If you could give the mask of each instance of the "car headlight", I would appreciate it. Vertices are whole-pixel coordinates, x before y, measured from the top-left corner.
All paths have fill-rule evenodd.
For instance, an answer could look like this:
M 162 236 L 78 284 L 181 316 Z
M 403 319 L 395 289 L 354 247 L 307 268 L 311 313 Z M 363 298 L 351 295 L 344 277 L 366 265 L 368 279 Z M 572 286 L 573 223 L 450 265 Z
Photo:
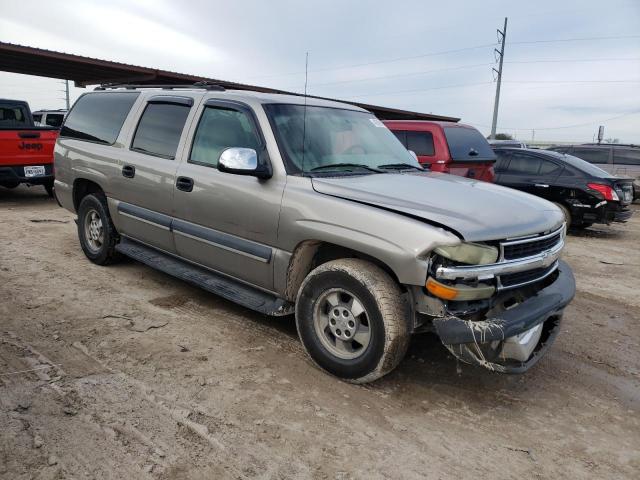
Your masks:
M 496 247 L 474 243 L 461 243 L 460 245 L 452 246 L 439 247 L 434 250 L 437 254 L 454 261 L 467 264 L 478 265 L 495 263 L 498 258 L 498 250 Z

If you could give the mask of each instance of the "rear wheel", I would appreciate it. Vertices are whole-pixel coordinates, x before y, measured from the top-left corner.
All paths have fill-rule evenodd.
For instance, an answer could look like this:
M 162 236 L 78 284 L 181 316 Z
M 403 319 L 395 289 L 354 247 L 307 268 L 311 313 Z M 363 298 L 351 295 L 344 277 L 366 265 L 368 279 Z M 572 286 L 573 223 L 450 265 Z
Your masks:
M 566 227 L 567 231 L 572 225 L 572 217 L 570 212 L 568 208 L 562 204 L 554 202 L 555 205 L 560 208 L 563 213 L 565 219 Z
M 311 272 L 300 287 L 296 303 L 296 323 L 299 335 L 307 352 L 316 364 L 333 375 L 355 383 L 365 383 L 378 379 L 393 370 L 403 358 L 408 347 L 410 332 L 408 308 L 397 283 L 385 272 L 371 263 L 357 259 L 343 259 L 325 263 Z
M 104 194 L 96 192 L 85 196 L 81 201 L 78 210 L 78 234 L 81 246 L 86 256 L 93 262 L 99 265 L 107 265 L 116 262 L 121 257 L 115 249 L 115 247 L 119 239 L 117 232 L 111 220 L 108 210 L 106 198 Z

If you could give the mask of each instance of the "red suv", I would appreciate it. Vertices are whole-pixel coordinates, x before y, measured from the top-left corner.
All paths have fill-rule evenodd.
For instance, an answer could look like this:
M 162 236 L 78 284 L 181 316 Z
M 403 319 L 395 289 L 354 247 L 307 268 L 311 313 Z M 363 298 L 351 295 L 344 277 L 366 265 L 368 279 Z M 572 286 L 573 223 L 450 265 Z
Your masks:
M 489 182 L 494 182 L 494 173 L 493 166 L 496 156 L 485 138 L 478 130 L 471 126 L 452 122 L 432 121 L 400 121 L 391 120 L 383 122 L 409 150 L 413 151 L 421 164 L 429 164 L 431 171 L 442 172 Z

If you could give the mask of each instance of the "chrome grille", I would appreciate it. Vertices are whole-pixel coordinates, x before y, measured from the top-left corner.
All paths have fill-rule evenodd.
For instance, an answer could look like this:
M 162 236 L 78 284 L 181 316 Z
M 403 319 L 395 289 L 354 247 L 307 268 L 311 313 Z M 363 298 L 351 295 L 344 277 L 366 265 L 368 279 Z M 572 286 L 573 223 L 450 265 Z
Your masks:
M 562 239 L 564 226 L 560 229 L 547 235 L 518 240 L 506 241 L 501 243 L 502 260 L 515 260 L 539 254 L 552 248 L 563 240 Z

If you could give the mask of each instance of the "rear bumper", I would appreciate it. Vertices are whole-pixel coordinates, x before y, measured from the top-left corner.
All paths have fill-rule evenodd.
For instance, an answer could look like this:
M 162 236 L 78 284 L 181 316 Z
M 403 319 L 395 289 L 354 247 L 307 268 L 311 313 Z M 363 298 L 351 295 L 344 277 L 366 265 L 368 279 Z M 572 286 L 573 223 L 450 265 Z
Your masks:
M 611 201 L 603 201 L 595 206 L 584 205 L 580 204 L 572 205 L 571 212 L 576 223 L 603 223 L 608 224 L 614 222 L 625 222 L 629 220 L 633 214 L 633 212 L 628 205 L 623 205 L 619 202 Z
M 24 166 L 0 166 L 0 185 L 5 184 L 12 184 L 27 183 L 33 185 L 41 185 L 49 183 L 54 180 L 53 169 L 53 165 L 51 164 L 44 165 L 45 171 L 45 175 L 34 177 L 28 177 L 24 176 Z
M 573 298 L 576 290 L 573 274 L 569 266 L 561 260 L 558 267 L 558 276 L 552 283 L 527 300 L 512 308 L 501 313 L 499 317 L 489 318 L 479 321 L 469 321 L 454 317 L 437 318 L 433 322 L 436 332 L 445 346 L 458 358 L 464 362 L 482 366 L 491 370 L 503 373 L 521 373 L 529 369 L 542 357 L 557 335 L 563 311 Z M 504 340 L 527 331 L 540 324 L 544 324 L 544 333 L 530 358 L 523 362 L 512 360 L 501 360 L 487 361 L 478 347 L 483 344 Z

